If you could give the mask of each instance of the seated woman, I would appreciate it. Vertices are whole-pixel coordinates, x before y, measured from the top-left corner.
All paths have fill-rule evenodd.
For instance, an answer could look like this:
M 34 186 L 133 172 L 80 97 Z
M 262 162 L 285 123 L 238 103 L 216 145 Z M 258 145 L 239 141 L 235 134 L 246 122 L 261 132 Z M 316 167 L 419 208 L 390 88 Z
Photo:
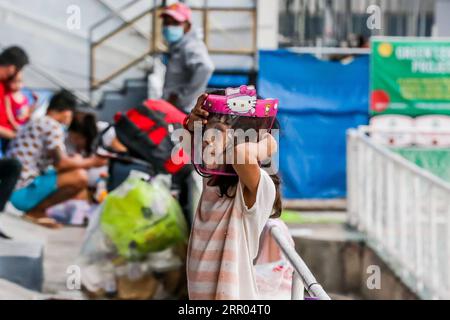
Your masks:
M 109 124 L 105 122 L 97 121 L 96 116 L 93 112 L 85 111 L 75 111 L 74 118 L 68 130 L 68 134 L 66 144 L 69 154 L 80 154 L 84 157 L 88 157 L 95 153 L 97 145 L 98 136 L 102 134 L 102 145 L 110 148 L 118 152 L 126 152 L 126 147 L 117 139 L 115 131 L 113 127 L 108 128 Z M 88 171 L 89 187 L 94 187 L 100 176 L 108 172 L 107 165 L 99 168 L 93 168 Z

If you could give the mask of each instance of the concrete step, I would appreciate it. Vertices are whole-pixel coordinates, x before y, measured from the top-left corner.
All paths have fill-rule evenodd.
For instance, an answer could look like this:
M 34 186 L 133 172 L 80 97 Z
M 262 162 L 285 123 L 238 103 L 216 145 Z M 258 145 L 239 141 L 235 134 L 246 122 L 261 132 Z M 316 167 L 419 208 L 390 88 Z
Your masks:
M 294 239 L 297 251 L 308 266 L 313 274 L 326 291 L 334 295 L 336 299 L 417 299 L 416 295 L 409 290 L 382 259 L 368 246 L 364 235 L 346 225 L 345 218 L 342 213 L 328 213 L 324 214 L 331 223 L 288 223 L 290 231 Z M 374 274 L 369 271 L 374 267 L 378 267 L 380 288 L 368 288 L 368 278 Z M 321 213 L 313 213 L 309 215 L 317 218 Z M 307 219 L 302 211 L 303 220 Z
M 284 208 L 292 210 L 315 211 L 341 211 L 345 212 L 347 203 L 346 199 L 287 199 L 283 200 L 283 204 Z
M 16 284 L 6 280 L 0 278 L 0 300 L 41 300 L 45 297 L 41 293 L 34 291 L 26 289 Z
M 98 106 L 98 116 L 99 120 L 112 123 L 114 115 L 118 112 L 124 112 L 141 104 L 146 100 L 148 92 L 147 81 L 146 79 L 132 78 L 124 81 L 123 89 L 117 90 L 110 90 L 105 92 Z
M 0 225 L 3 231 L 16 240 L 29 242 L 42 243 L 44 247 L 44 278 L 43 293 L 50 294 L 56 294 L 68 291 L 66 284 L 68 274 L 67 271 L 70 265 L 75 265 L 84 236 L 85 232 L 85 228 L 70 227 L 66 227 L 57 230 L 47 229 L 26 221 L 19 217 L 8 214 L 0 214 Z

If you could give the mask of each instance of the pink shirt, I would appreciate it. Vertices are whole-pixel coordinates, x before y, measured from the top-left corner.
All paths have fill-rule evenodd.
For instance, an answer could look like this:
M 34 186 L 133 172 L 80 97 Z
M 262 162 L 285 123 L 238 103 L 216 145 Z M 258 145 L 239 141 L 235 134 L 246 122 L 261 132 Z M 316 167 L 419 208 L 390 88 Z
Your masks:
M 24 125 L 29 121 L 31 113 L 31 109 L 28 99 L 22 93 L 16 94 L 9 92 L 4 95 L 1 103 L 0 104 L 0 126 L 7 128 L 11 130 L 15 130 L 13 123 L 9 120 L 7 112 L 7 105 L 9 105 L 11 109 L 12 115 L 14 119 L 18 125 Z M 0 99 L 2 95 L 0 91 Z
M 7 97 L 10 101 L 13 114 L 16 121 L 19 125 L 23 125 L 29 121 L 31 113 L 30 109 L 31 109 L 28 98 L 24 95 L 20 93 L 21 94 L 18 94 L 8 93 Z

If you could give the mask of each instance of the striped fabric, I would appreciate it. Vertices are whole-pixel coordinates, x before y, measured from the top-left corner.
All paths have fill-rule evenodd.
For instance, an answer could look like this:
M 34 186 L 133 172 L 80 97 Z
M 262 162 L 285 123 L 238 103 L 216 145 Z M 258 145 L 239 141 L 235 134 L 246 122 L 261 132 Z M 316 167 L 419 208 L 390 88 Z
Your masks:
M 268 219 L 271 214 L 275 197 L 275 187 L 270 177 L 265 171 L 261 170 L 261 175 L 255 204 L 249 210 L 245 205 L 240 184 L 236 187 L 236 194 L 235 198 L 219 197 L 218 187 L 210 187 L 205 183 L 199 207 L 194 220 L 188 251 L 188 261 L 187 266 L 189 297 L 195 300 L 199 299 L 206 300 L 259 299 L 256 282 L 255 271 L 252 261 L 257 257 L 259 246 L 259 238 Z

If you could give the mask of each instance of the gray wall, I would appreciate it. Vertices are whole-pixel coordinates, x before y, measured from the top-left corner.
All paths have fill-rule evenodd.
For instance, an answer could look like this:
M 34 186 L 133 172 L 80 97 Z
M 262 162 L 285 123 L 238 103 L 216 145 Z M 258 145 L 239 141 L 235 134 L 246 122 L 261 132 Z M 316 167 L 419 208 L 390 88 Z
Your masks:
M 450 37 L 450 1 L 448 0 L 437 0 L 436 5 L 435 13 L 436 29 L 436 35 L 442 37 Z

